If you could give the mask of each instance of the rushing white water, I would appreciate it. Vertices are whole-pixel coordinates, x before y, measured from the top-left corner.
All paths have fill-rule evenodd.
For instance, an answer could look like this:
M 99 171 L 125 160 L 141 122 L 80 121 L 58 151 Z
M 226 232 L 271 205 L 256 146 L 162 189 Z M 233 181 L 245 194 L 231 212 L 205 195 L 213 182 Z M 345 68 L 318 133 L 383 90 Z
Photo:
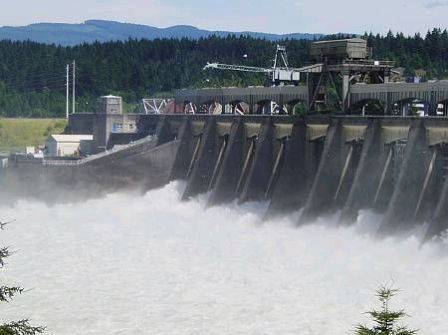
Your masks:
M 37 202 L 21 201 L 12 208 L 3 208 L 0 212 L 2 219 L 16 218 L 16 222 L 0 233 L 1 242 L 18 250 L 2 273 L 2 280 L 31 289 L 10 304 L 0 304 L 2 317 L 9 319 L 30 318 L 34 324 L 46 324 L 50 334 L 350 334 L 357 322 L 367 322 L 365 311 L 377 306 L 374 293 L 379 285 L 392 283 L 402 290 L 393 305 L 405 308 L 412 317 L 404 321 L 411 327 L 421 329 L 421 335 L 444 334 L 448 331 L 448 247 L 442 244 L 427 244 L 420 249 L 418 238 L 412 237 L 377 239 L 371 234 L 378 218 L 368 213 L 362 215 L 353 227 L 337 227 L 332 219 L 321 219 L 315 224 L 295 228 L 295 215 L 264 223 L 260 220 L 264 210 L 264 204 L 250 204 L 240 207 L 234 205 L 205 209 L 205 197 L 187 202 L 178 201 L 181 184 L 173 183 L 162 189 L 153 191 L 145 195 L 115 194 L 103 199 L 91 200 L 82 203 L 48 206 Z

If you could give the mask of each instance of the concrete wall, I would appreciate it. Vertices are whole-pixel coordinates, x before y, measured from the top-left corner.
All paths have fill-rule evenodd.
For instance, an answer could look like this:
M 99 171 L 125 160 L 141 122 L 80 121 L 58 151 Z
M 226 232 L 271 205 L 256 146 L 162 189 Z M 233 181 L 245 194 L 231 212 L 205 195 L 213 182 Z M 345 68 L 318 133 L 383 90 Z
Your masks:
M 271 202 L 266 217 L 282 215 L 287 211 L 303 209 L 298 224 L 307 223 L 326 213 L 341 213 L 340 222 L 346 224 L 354 221 L 361 209 L 371 209 L 384 214 L 379 232 L 393 234 L 430 222 L 426 238 L 430 238 L 448 228 L 448 213 L 443 206 L 447 200 L 446 165 L 448 158 L 448 119 L 357 117 L 234 117 L 230 119 L 224 117 L 202 116 L 206 126 L 198 136 L 198 151 L 185 153 L 189 162 L 185 175 L 188 183 L 183 199 L 210 191 L 209 206 L 237 199 L 241 202 L 259 200 Z M 164 123 L 179 122 L 176 117 L 165 116 Z M 219 129 L 218 124 L 224 124 L 231 120 L 230 130 Z
M 86 113 L 79 113 L 75 114 L 70 114 L 69 117 L 68 134 L 93 134 L 93 131 L 96 118 L 96 114 Z
M 75 134 L 93 134 L 94 138 L 94 152 L 97 153 L 102 151 L 111 146 L 109 142 L 112 133 L 123 134 L 137 133 L 139 130 L 139 122 L 141 114 L 111 114 L 99 113 L 97 114 L 74 114 L 70 115 L 69 122 L 68 133 Z M 135 136 L 140 138 L 152 133 L 148 131 L 140 136 Z
M 140 140 L 120 150 L 102 153 L 77 162 L 47 162 L 42 166 L 36 165 L 32 168 L 18 162 L 9 173 L 34 175 L 23 179 L 34 185 L 34 190 L 41 190 L 37 181 L 44 176 L 54 184 L 73 190 L 73 184 L 79 190 L 97 188 L 96 193 L 124 188 L 139 187 L 145 190 L 162 185 L 173 179 L 185 179 L 188 183 L 182 199 L 188 199 L 202 193 L 210 193 L 209 206 L 231 201 L 266 201 L 270 203 L 266 216 L 271 217 L 302 209 L 298 224 L 305 224 L 324 214 L 341 213 L 340 222 L 346 224 L 353 222 L 361 209 L 371 209 L 384 215 L 378 232 L 394 234 L 428 222 L 427 239 L 432 238 L 448 228 L 448 180 L 446 171 L 448 167 L 448 118 L 436 118 L 326 117 L 322 116 L 308 117 L 255 116 L 167 115 L 159 116 L 149 115 L 138 118 Z
M 104 150 L 108 147 L 109 140 L 112 133 L 124 133 L 137 132 L 137 126 L 139 115 L 133 114 L 96 114 L 96 117 L 93 128 L 93 134 L 96 148 L 98 153 Z

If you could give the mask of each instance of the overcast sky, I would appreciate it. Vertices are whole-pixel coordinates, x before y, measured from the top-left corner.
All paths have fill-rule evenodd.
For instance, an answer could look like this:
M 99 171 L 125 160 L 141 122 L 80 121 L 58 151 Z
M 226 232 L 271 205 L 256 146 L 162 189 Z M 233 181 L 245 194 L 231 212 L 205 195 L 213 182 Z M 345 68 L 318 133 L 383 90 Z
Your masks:
M 125 0 L 0 0 L 3 5 L 0 14 L 0 25 L 21 25 L 38 22 L 59 22 L 78 23 L 88 19 L 109 19 L 123 22 L 138 23 L 163 27 L 180 24 L 186 24 L 212 30 L 222 30 L 241 31 L 245 30 L 278 33 L 302 32 L 333 33 L 341 32 L 360 33 L 367 31 L 383 33 L 390 29 L 407 33 L 424 32 L 433 27 L 445 28 L 448 24 L 448 0 L 298 0 Z

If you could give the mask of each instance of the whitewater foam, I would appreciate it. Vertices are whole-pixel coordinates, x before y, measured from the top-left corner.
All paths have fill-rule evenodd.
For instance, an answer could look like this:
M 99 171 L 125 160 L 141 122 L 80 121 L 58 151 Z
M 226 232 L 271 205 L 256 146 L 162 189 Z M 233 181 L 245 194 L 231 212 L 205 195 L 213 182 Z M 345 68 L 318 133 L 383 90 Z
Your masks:
M 178 201 L 183 184 L 173 183 L 162 189 L 152 191 L 145 195 L 117 194 L 81 203 L 49 206 L 38 202 L 20 201 L 12 208 L 4 208 L 0 211 L 2 219 L 16 218 L 16 222 L 0 233 L 1 245 L 10 245 L 19 252 L 9 259 L 8 267 L 2 274 L 2 280 L 31 289 L 12 303 L 0 306 L 6 319 L 31 318 L 35 324 L 47 324 L 49 334 L 346 334 L 351 332 L 357 322 L 368 322 L 363 312 L 376 306 L 374 291 L 382 283 L 392 283 L 402 290 L 393 305 L 405 308 L 412 317 L 405 322 L 427 335 L 445 333 L 448 328 L 448 291 L 445 286 L 448 275 L 447 245 L 430 243 L 421 247 L 418 235 L 380 239 L 373 234 L 381 218 L 369 212 L 363 212 L 354 226 L 337 226 L 332 218 L 319 219 L 313 224 L 296 228 L 297 213 L 261 224 L 267 204 L 251 203 L 239 207 L 234 204 L 205 209 L 206 195 L 187 202 Z

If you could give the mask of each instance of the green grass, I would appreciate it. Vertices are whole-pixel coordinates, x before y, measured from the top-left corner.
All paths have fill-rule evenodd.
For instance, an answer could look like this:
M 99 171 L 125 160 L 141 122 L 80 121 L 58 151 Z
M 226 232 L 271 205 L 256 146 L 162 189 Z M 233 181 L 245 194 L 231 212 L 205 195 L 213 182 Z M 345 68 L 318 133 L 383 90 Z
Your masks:
M 49 135 L 62 133 L 67 125 L 67 121 L 64 119 L 32 119 L 0 118 L 0 152 L 8 152 L 23 151 L 26 146 L 35 146 L 44 145 Z

